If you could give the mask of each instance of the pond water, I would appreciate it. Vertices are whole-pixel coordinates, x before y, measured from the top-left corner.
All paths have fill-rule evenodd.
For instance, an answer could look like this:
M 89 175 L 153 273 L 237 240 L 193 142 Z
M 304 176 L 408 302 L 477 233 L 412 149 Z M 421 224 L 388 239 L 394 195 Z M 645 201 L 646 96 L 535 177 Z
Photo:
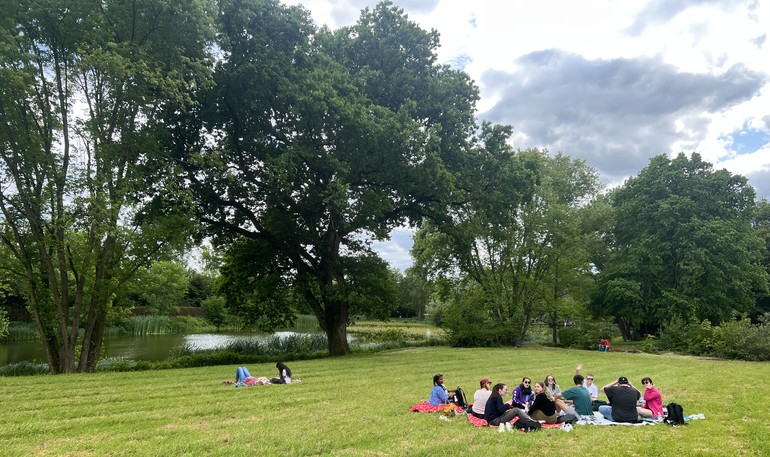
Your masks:
M 117 336 L 105 338 L 103 358 L 119 357 L 137 360 L 157 361 L 167 358 L 173 349 L 182 345 L 187 345 L 197 349 L 214 349 L 225 346 L 232 342 L 239 340 L 267 339 L 271 334 L 244 334 L 205 333 L 201 334 L 171 335 Z M 25 361 L 46 362 L 45 350 L 40 342 L 22 342 L 20 343 L 0 343 L 0 366 Z M 277 332 L 272 335 L 283 337 L 298 333 L 310 333 L 312 330 L 302 332 L 288 331 Z

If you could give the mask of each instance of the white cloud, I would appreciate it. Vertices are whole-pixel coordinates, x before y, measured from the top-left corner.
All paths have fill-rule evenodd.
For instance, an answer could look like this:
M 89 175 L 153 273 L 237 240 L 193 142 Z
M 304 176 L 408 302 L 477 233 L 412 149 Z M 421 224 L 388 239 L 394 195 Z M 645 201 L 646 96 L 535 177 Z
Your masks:
M 480 116 L 515 126 L 515 146 L 537 146 L 583 158 L 599 171 L 604 183 L 615 184 L 639 172 L 653 155 L 697 152 L 717 167 L 747 176 L 760 196 L 770 197 L 770 145 L 766 142 L 749 148 L 740 141 L 765 137 L 744 134 L 748 129 L 770 133 L 770 41 L 770 3 L 756 0 L 649 0 L 645 2 L 621 2 L 609 0 L 564 1 L 560 2 L 535 0 L 469 2 L 464 0 L 394 0 L 425 29 L 436 29 L 441 35 L 440 61 L 461 66 L 481 88 Z M 335 28 L 353 23 L 364 6 L 374 6 L 377 2 L 364 0 L 294 0 L 308 7 L 317 22 Z M 382 246 L 399 264 L 409 252 L 388 244 Z

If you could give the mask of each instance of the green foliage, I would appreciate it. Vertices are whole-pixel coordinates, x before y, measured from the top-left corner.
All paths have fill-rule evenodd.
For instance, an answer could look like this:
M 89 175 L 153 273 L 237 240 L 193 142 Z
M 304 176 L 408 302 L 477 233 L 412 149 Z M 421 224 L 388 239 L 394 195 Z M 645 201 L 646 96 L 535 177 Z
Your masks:
M 46 374 L 51 374 L 51 370 L 47 363 L 23 361 L 21 362 L 11 363 L 7 365 L 0 367 L 0 377 L 25 376 L 30 376 Z
M 219 329 L 227 320 L 227 313 L 225 307 L 226 302 L 223 296 L 209 296 L 200 303 L 204 311 L 204 315 L 206 319 Z
M 702 356 L 708 356 L 733 359 L 760 361 L 770 361 L 770 318 L 770 314 L 765 314 L 756 325 L 746 318 L 735 318 L 715 326 L 707 320 L 700 322 L 686 322 L 680 319 L 673 319 L 660 334 L 659 345 L 662 349 L 672 351 Z
M 4 308 L 0 308 L 0 341 L 4 340 L 8 335 L 9 324 L 10 324 L 7 316 L 7 312 Z
M 474 113 L 478 90 L 466 74 L 437 63 L 438 33 L 424 31 L 393 4 L 385 2 L 364 10 L 355 24 L 336 31 L 316 29 L 305 9 L 281 5 L 277 0 L 220 1 L 218 48 L 224 57 L 216 63 L 214 88 L 202 95 L 205 111 L 188 128 L 176 132 L 172 142 L 186 144 L 172 154 L 184 174 L 182 183 L 190 189 L 203 221 L 207 223 L 218 246 L 227 246 L 223 287 L 229 306 L 251 323 L 274 327 L 290 324 L 296 312 L 312 312 L 327 335 L 331 355 L 349 354 L 346 325 L 355 314 L 386 318 L 397 305 L 396 288 L 367 241 L 386 238 L 391 230 L 409 221 L 418 224 L 425 215 L 442 216 L 452 197 L 453 183 L 465 171 L 467 139 L 475 128 Z
M 592 350 L 597 350 L 600 339 L 607 339 L 612 341 L 618 332 L 617 327 L 608 322 L 602 321 L 591 322 L 586 321 L 573 326 L 562 327 L 559 331 L 559 341 L 562 346 L 569 347 Z
M 585 203 L 595 197 L 599 187 L 596 172 L 583 162 L 558 154 L 554 156 L 539 150 L 512 151 L 506 143 L 511 134 L 511 128 L 483 124 L 474 149 L 477 168 L 470 168 L 463 184 L 467 191 L 465 202 L 454 211 L 451 218 L 423 225 L 416 235 L 412 252 L 416 262 L 415 269 L 432 278 L 459 274 L 460 288 L 467 288 L 466 281 L 475 283 L 473 303 L 453 302 L 451 316 L 444 321 L 452 328 L 452 340 L 460 344 L 509 344 L 525 336 L 533 318 L 540 317 L 555 329 L 564 320 L 578 314 L 590 286 L 589 249 L 596 240 Z M 472 319 L 471 325 L 463 328 L 463 319 Z M 475 343 L 473 332 L 483 333 Z
M 610 240 L 612 252 L 598 276 L 598 290 L 593 302 L 595 315 L 615 316 L 626 339 L 660 331 L 660 324 L 674 320 L 721 323 L 729 320 L 733 313 L 753 313 L 757 298 L 768 292 L 768 269 L 761 263 L 765 247 L 759 232 L 752 227 L 752 222 L 758 223 L 754 190 L 749 186 L 745 177 L 731 174 L 725 170 L 715 170 L 696 153 L 689 158 L 681 154 L 672 160 L 665 156 L 653 157 L 646 168 L 611 194 L 610 198 L 615 214 Z M 697 343 L 706 345 L 698 351 L 712 351 L 712 338 L 705 327 Z
M 3 25 L 0 34 L 0 104 L 4 126 L 0 131 L 0 240 L 15 259 L 14 282 L 22 288 L 41 335 L 52 370 L 57 373 L 95 370 L 113 295 L 137 268 L 182 246 L 189 239 L 191 214 L 181 205 L 153 208 L 153 196 L 160 194 L 179 201 L 184 189 L 167 187 L 154 177 L 169 171 L 165 160 L 158 160 L 175 115 L 195 109 L 194 90 L 210 84 L 209 58 L 213 2 L 198 0 L 182 3 L 166 0 L 152 2 L 23 0 L 3 3 Z

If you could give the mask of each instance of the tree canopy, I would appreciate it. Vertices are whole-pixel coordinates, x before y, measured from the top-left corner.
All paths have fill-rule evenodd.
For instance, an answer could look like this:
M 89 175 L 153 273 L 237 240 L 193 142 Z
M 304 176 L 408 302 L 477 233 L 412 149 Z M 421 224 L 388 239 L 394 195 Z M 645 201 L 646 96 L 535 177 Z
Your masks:
M 626 338 L 631 337 L 641 332 L 654 333 L 662 324 L 676 317 L 686 320 L 708 320 L 719 323 L 729 319 L 733 313 L 745 313 L 753 311 L 758 295 L 767 293 L 768 275 L 762 264 L 763 242 L 752 227 L 755 205 L 755 194 L 745 177 L 714 169 L 696 153 L 690 157 L 680 154 L 672 159 L 662 155 L 652 158 L 648 166 L 611 194 L 611 202 L 614 213 L 612 258 L 599 274 L 597 295 L 592 303 L 596 311 L 616 317 Z
M 391 230 L 408 221 L 417 223 L 427 214 L 440 214 L 450 197 L 455 176 L 462 169 L 467 138 L 475 127 L 474 106 L 479 94 L 465 73 L 436 64 L 437 33 L 424 31 L 389 2 L 364 10 L 357 24 L 334 31 L 314 28 L 305 10 L 269 0 L 220 1 L 220 60 L 215 68 L 215 87 L 206 98 L 202 139 L 194 143 L 189 132 L 176 132 L 176 142 L 195 145 L 176 154 L 202 216 L 220 246 L 231 246 L 226 269 L 230 285 L 251 284 L 246 291 L 293 289 L 291 294 L 275 293 L 268 305 L 252 309 L 276 324 L 290 318 L 294 311 L 281 297 L 302 297 L 328 335 L 331 355 L 349 354 L 346 330 L 352 310 L 374 312 L 380 308 L 397 304 L 377 295 L 377 283 L 392 277 L 366 240 L 386 238 Z
M 191 89 L 207 80 L 207 44 L 211 37 L 211 4 L 198 0 L 182 3 L 170 1 L 39 1 L 2 1 L 2 28 L 0 32 L 0 118 L 0 239 L 17 263 L 7 268 L 25 288 L 29 307 L 45 344 L 49 366 L 55 373 L 93 370 L 99 357 L 106 318 L 113 292 L 141 265 L 190 234 L 183 223 L 188 216 L 171 207 L 163 219 L 147 217 L 148 189 L 164 192 L 149 185 L 154 180 L 150 157 L 157 157 L 161 135 L 171 114 L 192 106 Z

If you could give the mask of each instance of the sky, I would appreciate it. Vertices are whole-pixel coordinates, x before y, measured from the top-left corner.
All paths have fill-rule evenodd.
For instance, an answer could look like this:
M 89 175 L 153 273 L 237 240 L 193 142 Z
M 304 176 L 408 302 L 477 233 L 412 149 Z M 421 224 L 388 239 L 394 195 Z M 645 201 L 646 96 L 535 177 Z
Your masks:
M 654 155 L 696 152 L 717 168 L 746 176 L 759 197 L 770 197 L 770 2 L 731 0 L 651 0 L 645 1 L 575 0 L 397 0 L 393 1 L 425 30 L 435 29 L 440 35 L 439 62 L 466 71 L 480 89 L 477 119 L 514 126 L 513 148 L 544 148 L 584 160 L 598 171 L 605 188 L 616 187 L 643 169 Z M 301 4 L 310 11 L 316 24 L 336 28 L 354 24 L 363 8 L 375 6 L 376 0 L 286 0 L 285 4 Z M 375 243 L 375 249 L 394 267 L 402 270 L 410 265 L 411 229 L 394 229 L 391 241 Z

